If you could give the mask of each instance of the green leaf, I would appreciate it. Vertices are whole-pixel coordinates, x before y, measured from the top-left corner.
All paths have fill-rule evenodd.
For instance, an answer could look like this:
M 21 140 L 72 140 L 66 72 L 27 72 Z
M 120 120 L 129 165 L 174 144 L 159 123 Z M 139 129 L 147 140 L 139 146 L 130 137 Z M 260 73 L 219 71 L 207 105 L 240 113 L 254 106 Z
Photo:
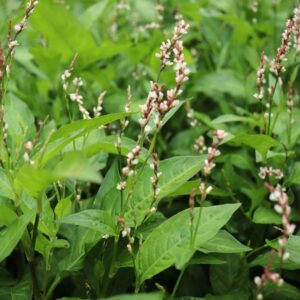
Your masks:
M 155 229 L 152 232 L 141 246 L 136 257 L 136 266 L 138 274 L 138 279 L 140 284 L 147 279 L 148 279 L 176 263 L 178 266 L 178 262 L 187 261 L 192 255 L 195 249 L 190 247 L 190 215 L 188 210 L 184 210 L 168 219 Z M 195 240 L 195 247 L 197 248 L 201 247 L 204 243 L 215 236 L 221 227 L 225 225 L 233 214 L 238 208 L 240 204 L 227 204 L 223 205 L 202 208 L 200 223 Z M 195 209 L 195 220 L 196 220 L 201 209 Z
M 140 293 L 142 294 L 138 294 L 134 295 L 134 294 L 112 296 L 112 297 L 107 298 L 105 299 L 114 300 L 151 300 L 160 300 L 164 299 L 164 297 L 162 293 L 151 293 L 145 294 L 147 293 Z
M 55 206 L 55 210 L 54 210 L 57 217 L 59 219 L 70 214 L 72 206 L 71 196 L 67 197 L 58 201 L 57 205 Z
M 204 155 L 200 156 L 186 156 L 174 157 L 161 161 L 160 160 L 159 170 L 162 174 L 159 183 L 160 192 L 158 198 L 161 199 L 171 194 L 193 176 L 203 168 L 204 162 L 207 156 Z M 150 177 L 153 176 L 153 171 L 147 164 L 136 183 L 132 197 L 130 200 L 134 205 L 135 215 L 137 215 L 137 225 L 144 219 L 144 215 L 150 208 L 151 203 L 153 199 L 153 189 L 151 183 Z M 125 217 L 127 222 L 132 221 L 132 210 L 129 210 Z
M 275 212 L 272 208 L 262 207 L 258 207 L 255 211 L 253 217 L 253 222 L 260 224 L 276 224 L 278 225 L 282 223 L 280 215 Z
M 84 135 L 90 131 L 101 126 L 115 121 L 123 118 L 127 116 L 131 115 L 131 113 L 114 113 L 116 114 L 111 114 L 92 119 L 76 121 L 70 124 L 64 125 L 57 130 L 51 137 L 45 154 L 42 160 L 42 164 L 44 164 L 59 153 L 63 148 L 76 139 Z
M 7 226 L 13 222 L 13 221 L 17 219 L 17 215 L 14 211 L 13 209 L 8 206 L 4 204 L 0 203 L 0 212 L 1 210 L 0 219 L 0 226 L 4 226 L 3 225 Z
M 0 232 L 0 242 L 2 246 L 1 245 L 0 254 L 0 262 L 1 262 L 7 257 L 8 257 L 17 245 L 19 241 L 22 237 L 25 230 L 27 226 L 32 219 L 35 213 L 34 211 L 30 211 L 17 219 L 4 229 L 3 228 Z
M 219 124 L 231 122 L 241 122 L 248 123 L 252 125 L 257 125 L 258 123 L 257 121 L 252 118 L 248 117 L 234 115 L 230 114 L 226 114 L 228 115 L 224 115 L 220 116 L 213 120 L 212 121 L 213 124 Z
M 47 189 L 49 185 L 57 179 L 52 173 L 45 170 L 36 169 L 32 165 L 26 164 L 18 171 L 15 178 L 14 183 L 15 190 L 21 194 L 22 191 L 25 190 L 34 198 L 40 197 L 43 192 Z
M 198 189 L 199 185 L 199 179 L 197 180 L 192 180 L 185 183 L 170 195 L 170 196 L 175 197 L 175 196 L 188 195 L 190 194 L 193 188 L 196 188 L 196 194 L 201 194 L 200 190 Z M 213 196 L 224 197 L 232 196 L 233 194 L 229 192 L 213 186 L 213 188 L 211 192 L 209 194 Z
M 3 300 L 17 300 L 15 299 L 21 300 L 25 300 L 32 299 L 32 280 L 29 272 L 27 272 L 19 282 L 12 286 L 6 286 L 0 287 L 0 298 Z
M 250 285 L 249 278 L 248 269 L 246 261 L 237 255 L 229 254 L 231 255 L 226 255 L 226 259 L 227 263 L 220 265 L 212 265 L 210 269 L 210 281 L 212 285 L 213 292 L 218 295 L 221 295 L 229 293 L 233 291 L 239 291 L 246 287 L 249 283 Z M 219 279 L 222 278 L 222 280 Z
M 221 230 L 211 239 L 204 243 L 199 249 L 199 251 L 206 253 L 214 252 L 215 253 L 237 253 L 246 252 L 251 250 L 252 249 L 242 244 L 233 236 L 228 232 L 224 230 Z
M 103 1 L 94 4 L 90 6 L 81 14 L 79 18 L 80 22 L 86 26 L 87 28 L 91 28 L 94 23 L 95 22 L 102 16 L 109 2 L 108 0 L 101 0 Z
M 34 137 L 35 131 L 34 117 L 32 113 L 26 104 L 15 96 L 9 93 L 6 98 L 4 119 L 8 126 L 8 134 L 11 138 L 12 145 L 10 145 L 14 152 L 21 147 L 21 145 Z
M 62 219 L 58 220 L 59 223 L 75 225 L 84 227 L 92 229 L 99 232 L 100 236 L 106 235 L 117 236 L 118 232 L 116 225 L 116 221 L 108 212 L 100 210 L 93 209 L 89 209 L 67 216 L 63 217 Z
M 215 255 L 208 253 L 210 254 L 203 253 L 199 253 L 197 252 L 192 258 L 189 263 L 189 265 L 207 264 L 222 264 L 226 263 L 226 260 L 223 260 L 221 256 L 220 258 Z
M 0 168 L 0 183 L 1 181 L 0 190 L 0 196 L 10 199 L 15 200 L 15 194 L 10 181 L 7 175 L 5 170 L 2 168 Z
M 254 149 L 260 153 L 264 161 L 266 159 L 267 153 L 270 148 L 275 147 L 282 146 L 279 142 L 268 136 L 260 134 L 256 134 L 252 135 L 248 134 L 241 134 L 230 140 L 230 142 L 234 142 L 234 143 L 246 145 Z
M 300 236 L 294 236 L 296 235 L 292 236 L 288 239 L 288 241 L 286 247 L 287 252 L 290 254 L 289 260 L 293 261 L 293 262 L 298 264 L 300 269 Z
M 293 165 L 292 170 L 289 175 L 286 181 L 287 186 L 288 185 L 295 184 L 300 184 L 300 162 L 295 162 Z
M 200 91 L 214 98 L 218 98 L 216 97 L 223 94 L 229 94 L 235 97 L 244 97 L 244 91 L 242 79 L 236 73 L 231 70 L 222 70 L 212 73 L 208 74 L 204 76 L 199 77 L 194 86 L 194 91 L 200 92 Z M 218 83 L 222 82 L 222 84 L 215 84 Z
M 83 266 L 84 260 L 87 254 L 99 241 L 102 237 L 98 230 L 93 230 L 88 228 L 80 227 L 69 226 L 64 228 L 60 233 L 69 241 L 70 247 L 67 249 L 61 249 L 55 252 L 55 256 L 51 259 L 51 269 L 58 282 L 63 278 L 73 272 L 80 270 Z
M 37 7 L 35 12 L 30 19 L 30 24 L 47 39 L 48 48 L 53 49 L 59 49 L 59 50 L 64 61 L 69 60 L 76 53 L 83 55 L 88 48 L 94 49 L 97 46 L 92 35 L 89 31 L 85 29 L 70 11 L 66 9 L 62 5 L 56 4 L 48 0 L 43 0 Z M 54 20 L 52 16 L 56 16 Z
M 101 179 L 100 175 L 94 167 L 90 165 L 88 159 L 83 156 L 82 153 L 73 151 L 75 152 L 69 152 L 65 153 L 62 161 L 57 165 L 53 171 L 53 174 L 60 178 L 71 178 L 86 181 L 90 181 L 100 183 Z
M 120 180 L 119 172 L 118 167 L 118 160 L 116 159 L 111 166 L 105 177 L 95 198 L 94 207 L 98 209 L 104 210 L 109 213 L 115 215 L 119 214 L 121 205 L 121 195 L 120 191 L 116 189 L 117 184 Z

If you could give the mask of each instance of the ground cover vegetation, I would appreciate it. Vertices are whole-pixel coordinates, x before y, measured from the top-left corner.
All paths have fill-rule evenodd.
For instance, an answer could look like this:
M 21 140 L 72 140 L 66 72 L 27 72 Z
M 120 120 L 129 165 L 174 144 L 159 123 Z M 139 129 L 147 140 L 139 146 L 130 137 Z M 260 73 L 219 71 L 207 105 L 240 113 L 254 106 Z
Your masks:
M 300 42 L 300 6 L 298 1 L 286 0 L 186 0 L 118 0 L 45 0 L 35 1 L 3 0 L 0 4 L 0 163 L 0 299 L 37 300 L 62 299 L 91 299 L 140 300 L 179 299 L 226 300 L 239 299 L 300 300 L 300 264 L 299 209 L 300 181 L 299 143 L 300 131 L 299 82 Z

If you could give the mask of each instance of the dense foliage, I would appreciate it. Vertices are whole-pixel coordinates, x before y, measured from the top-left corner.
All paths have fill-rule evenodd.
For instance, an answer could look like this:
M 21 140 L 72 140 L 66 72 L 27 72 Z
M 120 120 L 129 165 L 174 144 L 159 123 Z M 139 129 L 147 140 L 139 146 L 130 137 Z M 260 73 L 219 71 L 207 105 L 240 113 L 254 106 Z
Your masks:
M 300 299 L 300 239 L 298 230 L 300 185 L 299 141 L 300 135 L 299 83 L 300 41 L 300 7 L 298 1 L 288 0 L 160 0 L 42 0 L 38 1 L 2 0 L 0 4 L 0 101 L 0 299 L 112 299 L 119 300 L 200 299 L 205 300 Z

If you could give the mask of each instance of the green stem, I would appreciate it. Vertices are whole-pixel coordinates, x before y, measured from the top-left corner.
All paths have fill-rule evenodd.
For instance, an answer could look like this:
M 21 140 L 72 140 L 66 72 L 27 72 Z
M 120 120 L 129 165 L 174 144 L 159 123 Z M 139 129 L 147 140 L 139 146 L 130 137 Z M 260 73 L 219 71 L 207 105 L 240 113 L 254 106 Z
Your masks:
M 34 226 L 32 235 L 30 257 L 29 262 L 29 266 L 32 278 L 33 286 L 34 299 L 37 300 L 41 299 L 40 291 L 35 266 L 34 260 L 35 256 L 35 248 L 38 230 L 38 226 L 40 218 L 40 211 L 38 207 L 38 210 L 36 214 Z
M 50 300 L 52 298 L 52 294 L 55 289 L 60 282 L 61 279 L 60 276 L 57 276 L 50 286 L 46 294 L 45 299 L 46 300 Z
M 101 292 L 101 297 L 105 297 L 106 292 L 109 284 L 109 280 L 112 276 L 112 273 L 114 266 L 117 254 L 118 243 L 119 237 L 115 237 L 113 248 L 112 258 L 111 261 L 109 269 L 104 279 L 103 288 Z
M 278 82 L 278 77 L 276 77 L 276 81 L 274 87 L 273 87 L 271 95 L 269 97 L 269 102 L 268 117 L 268 121 L 267 130 L 266 134 L 271 136 L 271 115 L 273 103 L 273 99 L 274 95 Z
M 195 228 L 194 233 L 192 236 L 192 238 L 191 245 L 193 249 L 194 246 L 197 233 L 200 223 L 202 213 L 202 209 L 201 202 L 200 200 L 200 204 L 198 217 L 197 219 Z
M 169 299 L 169 300 L 173 300 L 178 289 L 179 285 L 181 281 L 185 271 L 187 267 L 187 263 L 182 269 L 178 277 L 174 287 L 171 295 Z

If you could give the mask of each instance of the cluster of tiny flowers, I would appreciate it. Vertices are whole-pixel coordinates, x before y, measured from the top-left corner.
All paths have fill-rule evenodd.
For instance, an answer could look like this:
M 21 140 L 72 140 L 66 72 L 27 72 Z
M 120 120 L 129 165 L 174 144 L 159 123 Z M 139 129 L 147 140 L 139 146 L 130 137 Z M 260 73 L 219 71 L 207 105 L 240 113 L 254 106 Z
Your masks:
M 260 64 L 257 70 L 257 73 L 256 86 L 258 90 L 258 93 L 256 93 L 255 92 L 254 97 L 259 100 L 263 99 L 265 92 L 264 85 L 266 82 L 265 74 L 265 70 L 267 59 L 266 55 L 262 51 Z
M 151 89 L 149 93 L 148 94 L 147 99 L 145 104 L 139 106 L 142 113 L 142 118 L 138 119 L 142 129 L 145 129 L 146 132 L 150 130 L 150 127 L 148 126 L 147 125 L 151 117 L 153 112 L 154 112 L 158 105 L 159 102 L 160 104 L 163 100 L 164 95 L 162 91 L 164 87 L 160 85 L 155 82 L 151 81 L 150 83 L 151 85 Z
M 278 169 L 274 169 L 271 167 L 260 167 L 260 171 L 259 174 L 258 174 L 261 179 L 265 179 L 267 175 L 270 176 L 275 177 L 277 179 L 282 179 L 284 175 L 282 171 L 283 170 Z
M 180 40 L 176 40 L 173 51 L 174 53 L 174 58 L 176 74 L 176 92 L 178 92 L 179 91 L 182 84 L 189 79 L 188 74 L 189 76 L 190 71 L 187 67 L 187 63 L 185 62 L 185 58 L 183 52 L 183 42 Z
M 211 170 L 215 167 L 215 163 L 213 162 L 214 158 L 215 158 L 221 154 L 219 150 L 217 149 L 220 143 L 227 137 L 227 133 L 223 130 L 216 130 L 212 132 L 212 135 L 216 137 L 211 146 L 211 147 L 208 148 L 208 156 L 204 164 L 204 169 L 203 169 L 205 176 L 208 176 L 211 172 Z
M 294 37 L 294 45 L 296 49 L 297 53 L 300 53 L 300 4 L 299 6 L 295 8 L 294 13 L 294 19 L 293 17 L 294 27 L 293 31 Z
M 281 73 L 285 72 L 285 68 L 283 64 L 283 62 L 287 59 L 286 56 L 290 48 L 291 39 L 293 31 L 294 25 L 293 19 L 289 19 L 286 24 L 286 28 L 282 35 L 281 46 L 277 49 L 277 53 L 275 57 L 270 63 L 270 72 L 274 74 L 277 77 L 279 77 Z
M 290 223 L 291 207 L 289 206 L 287 193 L 286 193 L 285 189 L 278 185 L 275 187 L 266 181 L 264 185 L 270 192 L 269 198 L 273 203 L 275 201 L 274 210 L 281 215 L 283 225 L 281 230 L 283 234 L 278 240 L 279 245 L 278 254 L 282 262 L 289 258 L 289 254 L 286 250 L 286 246 L 288 239 L 294 232 L 296 228 L 295 224 Z M 275 273 L 270 270 L 271 264 L 270 262 L 269 265 L 265 267 L 262 275 L 254 277 L 254 282 L 259 290 L 270 281 L 274 282 L 280 287 L 284 282 L 279 273 Z M 257 300 L 262 300 L 264 295 L 260 292 L 257 296 Z
M 276 284 L 277 284 L 278 287 L 281 287 L 283 285 L 284 281 L 281 277 L 279 273 L 273 272 L 267 267 L 264 270 L 263 274 L 261 276 L 257 276 L 254 278 L 254 282 L 256 285 L 258 290 L 262 290 L 263 286 L 264 286 L 270 281 Z M 256 297 L 257 300 L 263 300 L 264 298 L 262 292 L 259 292 Z
M 197 119 L 195 118 L 195 114 L 194 110 L 189 106 L 191 105 L 187 105 L 186 108 L 188 123 L 189 123 L 191 127 L 196 127 L 199 123 Z
M 205 144 L 205 140 L 204 135 L 203 137 L 202 135 L 198 137 L 195 141 L 195 142 L 193 146 L 194 150 L 195 150 L 200 153 L 202 153 L 207 149 Z
M 101 113 L 103 109 L 103 104 L 104 96 L 106 95 L 106 91 L 103 92 L 98 95 L 97 106 L 93 108 L 94 116 L 95 117 L 97 117 L 101 116 Z
M 27 162 L 32 165 L 34 164 L 34 161 L 30 159 L 30 154 L 33 148 L 33 142 L 31 141 L 27 141 L 29 142 L 26 142 L 23 146 L 25 150 L 23 157 L 24 161 Z
M 73 80 L 74 87 L 75 89 L 74 93 L 69 94 L 71 101 L 76 102 L 78 105 L 79 111 L 81 112 L 84 119 L 91 119 L 89 111 L 85 108 L 82 95 L 80 95 L 79 90 L 82 85 L 83 87 L 83 82 L 81 78 L 79 77 L 75 77 Z
M 164 6 L 160 3 L 157 3 L 155 7 L 156 10 L 158 15 L 158 19 L 161 23 L 162 22 L 164 17 L 163 15 L 165 10 Z
M 177 23 L 174 29 L 174 33 L 172 39 L 162 43 L 161 47 L 160 48 L 160 52 L 155 55 L 160 59 L 161 63 L 161 69 L 162 69 L 169 65 L 171 65 L 174 63 L 169 59 L 171 58 L 172 50 L 176 56 L 176 54 L 174 51 L 174 49 L 178 41 L 180 41 L 183 35 L 187 34 L 189 26 L 183 19 L 182 19 L 177 22 Z
M 270 192 L 270 194 L 269 199 L 277 204 L 274 205 L 274 210 L 282 216 L 282 226 L 283 237 L 279 239 L 279 247 L 280 245 L 279 253 L 280 257 L 284 260 L 286 260 L 289 256 L 289 255 L 285 250 L 286 243 L 288 239 L 293 233 L 296 227 L 295 225 L 290 223 L 291 207 L 289 206 L 287 193 L 286 193 L 285 189 L 278 185 L 274 187 L 270 184 L 266 182 L 265 186 Z
M 208 194 L 212 191 L 213 187 L 212 189 L 212 186 L 210 186 L 206 187 L 206 184 L 204 182 L 200 182 L 199 187 L 199 189 L 201 193 L 201 197 L 202 201 L 206 199 Z
M 119 10 L 125 10 L 129 11 L 131 8 L 129 2 L 126 0 L 125 0 L 118 2 L 116 5 L 116 9 Z
M 33 12 L 35 7 L 38 3 L 39 2 L 35 0 L 31 0 L 27 3 L 27 7 L 25 12 L 25 16 L 23 18 L 20 23 L 16 24 L 14 28 L 15 28 L 16 34 L 18 34 L 22 32 L 26 27 L 27 23 L 27 20 L 29 17 Z
M 150 168 L 153 169 L 155 175 L 150 178 L 154 194 L 154 202 L 153 200 L 154 204 L 160 192 L 158 185 L 159 180 L 162 174 L 163 173 L 158 171 L 159 165 L 158 157 L 156 153 L 152 153 L 153 161 L 150 165 Z
M 130 254 L 132 253 L 132 244 L 133 244 L 135 240 L 133 236 L 131 234 L 131 228 L 126 226 L 125 219 L 122 217 L 118 217 L 118 223 L 121 228 L 121 234 L 123 238 L 128 238 L 128 241 L 127 248 Z
M 126 183 L 125 178 L 126 178 L 134 174 L 134 172 L 133 167 L 138 164 L 139 160 L 138 161 L 138 157 L 141 151 L 141 148 L 138 144 L 132 151 L 127 154 L 127 162 L 126 166 L 122 168 L 122 174 L 124 178 L 124 179 L 117 184 L 117 189 L 120 190 L 124 190 L 126 187 Z
M 131 112 L 132 99 L 131 86 L 129 85 L 127 89 L 127 100 L 125 106 L 125 112 L 127 113 Z M 120 120 L 121 126 L 121 134 L 120 132 L 121 136 L 128 125 L 129 123 L 129 122 L 128 118 L 124 118 Z
M 181 86 L 188 78 L 189 71 L 186 64 L 183 52 L 183 44 L 180 39 L 187 31 L 189 25 L 184 22 L 184 20 L 180 20 L 175 27 L 172 39 L 162 43 L 161 48 L 161 52 L 156 55 L 161 61 L 161 71 L 168 65 L 175 63 L 176 77 L 176 88 L 168 90 L 166 93 L 166 100 L 164 99 L 163 86 L 155 82 L 151 82 L 151 89 L 149 93 L 145 104 L 139 106 L 142 113 L 142 117 L 139 121 L 142 128 L 146 132 L 151 128 L 147 125 L 153 113 L 156 112 L 155 117 L 155 123 L 157 128 L 161 128 L 161 120 L 165 113 L 175 106 L 179 104 L 179 100 L 176 98 L 182 93 Z M 170 60 L 172 49 L 174 53 L 174 61 Z

